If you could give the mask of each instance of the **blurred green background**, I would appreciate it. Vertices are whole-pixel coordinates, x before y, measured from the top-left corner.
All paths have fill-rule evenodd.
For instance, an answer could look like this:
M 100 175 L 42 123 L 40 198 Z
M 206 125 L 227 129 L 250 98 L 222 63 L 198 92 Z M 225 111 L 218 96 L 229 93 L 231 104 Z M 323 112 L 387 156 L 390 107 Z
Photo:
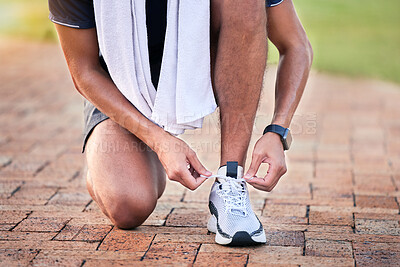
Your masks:
M 313 67 L 318 70 L 332 73 L 375 78 L 393 81 L 400 84 L 400 0 L 294 0 L 295 5 L 313 46 L 315 55 Z M 56 42 L 57 38 L 53 25 L 48 19 L 47 0 L 0 0 L 0 36 L 8 38 L 18 38 L 25 40 Z M 275 64 L 278 60 L 278 54 L 271 44 L 269 61 Z

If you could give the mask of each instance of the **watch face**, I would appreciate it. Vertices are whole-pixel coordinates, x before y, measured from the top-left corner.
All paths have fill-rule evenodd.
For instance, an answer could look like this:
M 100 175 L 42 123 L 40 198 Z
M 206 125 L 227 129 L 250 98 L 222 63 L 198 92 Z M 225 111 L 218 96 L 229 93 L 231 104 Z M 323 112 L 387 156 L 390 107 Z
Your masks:
M 283 139 L 284 149 L 287 150 L 290 148 L 292 141 L 292 137 L 289 129 L 286 129 L 286 130 L 282 139 Z

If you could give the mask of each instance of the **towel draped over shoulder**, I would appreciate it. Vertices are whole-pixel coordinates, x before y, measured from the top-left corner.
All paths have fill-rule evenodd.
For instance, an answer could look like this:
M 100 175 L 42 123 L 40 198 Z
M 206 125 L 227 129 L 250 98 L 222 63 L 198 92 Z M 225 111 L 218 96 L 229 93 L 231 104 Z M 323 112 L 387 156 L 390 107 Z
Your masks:
M 159 82 L 156 90 L 151 80 L 146 22 L 146 0 L 120 0 L 116 1 L 104 0 L 94 0 L 95 16 L 100 51 L 107 65 L 111 78 L 120 91 L 142 114 L 165 130 L 175 135 L 183 133 L 187 129 L 201 128 L 204 117 L 213 112 L 217 107 L 212 89 L 210 65 L 210 0 L 168 0 L 167 24 L 163 56 Z

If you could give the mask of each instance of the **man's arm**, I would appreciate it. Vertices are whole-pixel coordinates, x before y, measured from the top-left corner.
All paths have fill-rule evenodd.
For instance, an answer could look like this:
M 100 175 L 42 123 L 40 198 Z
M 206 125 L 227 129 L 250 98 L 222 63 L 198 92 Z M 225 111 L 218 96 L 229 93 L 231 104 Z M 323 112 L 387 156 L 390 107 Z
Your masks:
M 272 124 L 277 124 L 287 128 L 290 124 L 296 109 L 303 93 L 311 66 L 313 54 L 312 49 L 302 25 L 296 13 L 292 0 L 286 0 L 281 4 L 268 10 L 268 37 L 279 51 L 280 57 L 276 84 L 275 99 L 275 107 Z M 248 182 L 256 188 L 266 191 L 271 191 L 276 185 L 281 177 L 286 171 L 285 157 L 282 144 L 280 138 L 276 133 L 268 132 L 259 139 L 254 147 L 251 165 L 245 177 L 248 178 L 255 176 L 261 163 L 269 163 L 269 169 L 267 175 L 263 178 L 254 178 Z
M 194 151 L 187 146 L 183 141 L 169 134 L 142 115 L 121 93 L 117 88 L 109 76 L 103 69 L 100 64 L 99 57 L 99 51 L 96 31 L 94 28 L 90 29 L 75 29 L 59 25 L 56 25 L 56 27 L 69 69 L 75 86 L 80 93 L 114 121 L 131 132 L 144 142 L 157 153 L 166 171 L 169 178 L 179 182 L 190 189 L 196 189 L 206 178 L 201 178 L 195 179 L 189 171 L 187 167 L 188 161 L 198 174 L 211 175 L 203 166 L 198 159 Z

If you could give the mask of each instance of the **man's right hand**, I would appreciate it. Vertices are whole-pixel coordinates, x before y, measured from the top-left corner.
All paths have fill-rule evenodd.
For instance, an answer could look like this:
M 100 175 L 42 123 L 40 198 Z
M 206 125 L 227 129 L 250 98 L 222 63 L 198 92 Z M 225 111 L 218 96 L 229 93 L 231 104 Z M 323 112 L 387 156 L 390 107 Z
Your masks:
M 180 183 L 187 188 L 191 190 L 197 189 L 207 178 L 202 177 L 199 175 L 209 176 L 213 174 L 203 166 L 199 160 L 196 154 L 185 142 L 178 138 L 170 135 L 166 138 L 163 138 L 163 140 L 157 144 L 154 150 L 157 154 L 164 168 L 169 179 Z

